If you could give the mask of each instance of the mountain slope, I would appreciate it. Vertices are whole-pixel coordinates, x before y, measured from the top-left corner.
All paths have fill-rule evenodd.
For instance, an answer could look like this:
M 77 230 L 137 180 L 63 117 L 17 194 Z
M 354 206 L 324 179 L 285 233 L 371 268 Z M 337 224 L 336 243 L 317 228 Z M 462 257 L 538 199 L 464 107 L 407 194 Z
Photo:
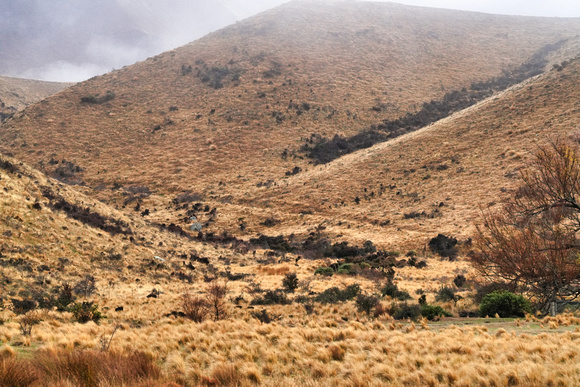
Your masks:
M 65 283 L 74 284 L 89 276 L 94 277 L 101 291 L 114 285 L 122 292 L 137 288 L 147 292 L 154 286 L 179 287 L 200 279 L 205 275 L 217 275 L 222 266 L 217 260 L 218 256 L 230 256 L 230 249 L 215 248 L 193 239 L 181 237 L 171 225 L 149 222 L 138 215 L 125 214 L 96 201 L 12 158 L 0 155 L 0 257 L 2 271 L 0 278 L 0 288 L 4 297 L 32 298 Z M 191 262 L 186 266 L 185 261 L 198 254 L 213 265 L 207 267 L 203 265 L 194 267 Z M 232 266 L 244 262 L 246 257 L 240 252 Z
M 412 7 L 386 3 L 346 2 L 292 2 L 212 34 L 186 46 L 74 86 L 14 116 L 0 128 L 0 150 L 25 161 L 63 181 L 84 186 L 83 192 L 123 208 L 125 196 L 137 188 L 153 193 L 139 202 L 149 211 L 151 221 L 171 221 L 185 227 L 186 210 L 179 206 L 178 195 L 188 192 L 219 208 L 219 217 L 209 230 L 265 232 L 259 224 L 278 209 L 253 199 L 274 184 L 287 184 L 286 177 L 313 168 L 298 149 L 314 136 L 351 135 L 380 122 L 418 111 L 424 103 L 500 75 L 523 64 L 540 51 L 546 53 L 545 63 L 554 63 L 566 57 L 580 20 L 500 16 Z M 317 211 L 319 197 L 297 196 L 289 210 L 280 202 L 282 214 Z M 299 218 L 280 231 L 291 233 Z M 333 204 L 342 194 L 332 194 L 327 200 Z M 249 227 L 239 227 L 244 218 L 253 222 Z M 343 177 L 360 178 L 343 171 Z
M 13 78 L 0 76 L 0 113 L 4 114 L 2 121 L 9 115 L 30 105 L 56 93 L 72 85 L 69 83 L 48 82 L 17 78 Z
M 287 179 L 286 183 L 264 190 L 252 200 L 262 206 L 292 213 L 297 216 L 300 211 L 314 212 L 312 220 L 326 220 L 327 230 L 344 235 L 347 240 L 362 241 L 368 238 L 385 245 L 411 248 L 439 233 L 447 233 L 466 239 L 474 232 L 474 224 L 478 221 L 481 208 L 494 205 L 503 196 L 510 195 L 518 185 L 518 170 L 526 166 L 526 162 L 538 145 L 561 138 L 576 137 L 580 127 L 580 91 L 577 86 L 580 79 L 580 50 L 576 50 L 577 57 L 548 72 L 418 131 L 346 156 L 329 164 L 316 167 L 300 175 Z

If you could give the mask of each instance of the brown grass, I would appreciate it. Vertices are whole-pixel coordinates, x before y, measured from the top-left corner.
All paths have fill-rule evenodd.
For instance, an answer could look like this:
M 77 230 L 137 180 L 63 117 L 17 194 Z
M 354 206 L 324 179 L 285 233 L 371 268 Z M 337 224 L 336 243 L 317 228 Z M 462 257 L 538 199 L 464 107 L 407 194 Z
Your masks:
M 0 384 L 4 386 L 20 386 L 43 385 L 49 386 L 64 385 L 86 386 L 117 385 L 143 385 L 154 382 L 159 382 L 160 372 L 150 357 L 141 352 L 136 352 L 126 355 L 113 352 L 89 351 L 57 351 L 41 350 L 34 353 L 33 358 L 24 360 L 10 359 L 5 359 L 0 362 Z

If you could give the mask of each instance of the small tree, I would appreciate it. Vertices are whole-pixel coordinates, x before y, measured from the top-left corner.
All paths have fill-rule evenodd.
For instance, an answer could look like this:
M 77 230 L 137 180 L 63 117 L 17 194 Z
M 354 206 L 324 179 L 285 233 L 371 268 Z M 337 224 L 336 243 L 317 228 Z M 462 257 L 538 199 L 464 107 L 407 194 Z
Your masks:
M 221 284 L 215 280 L 210 283 L 207 292 L 206 301 L 207 301 L 209 313 L 210 313 L 215 321 L 223 319 L 227 316 L 227 309 L 225 301 L 225 297 L 228 291 L 227 284 L 225 283 Z
M 30 311 L 20 317 L 18 321 L 22 335 L 26 336 L 30 336 L 33 326 L 38 324 L 42 321 L 37 312 L 38 311 Z
M 580 293 L 580 242 L 576 235 L 580 230 L 580 153 L 576 147 L 563 142 L 556 142 L 538 149 L 530 168 L 521 173 L 522 185 L 511 199 L 505 201 L 500 211 L 487 211 L 483 213 L 482 221 L 475 239 L 476 250 L 471 256 L 472 263 L 485 276 L 500 278 L 513 286 L 522 288 L 535 296 L 540 309 L 547 313 L 550 303 L 561 297 L 577 297 Z
M 369 317 L 371 313 L 376 307 L 379 304 L 379 300 L 376 296 L 363 294 L 359 294 L 355 301 L 357 308 L 360 312 L 365 312 Z
M 287 274 L 286 274 L 284 280 L 283 278 L 282 284 L 285 290 L 290 293 L 294 293 L 294 292 L 298 287 L 298 279 L 296 273 L 289 273 Z

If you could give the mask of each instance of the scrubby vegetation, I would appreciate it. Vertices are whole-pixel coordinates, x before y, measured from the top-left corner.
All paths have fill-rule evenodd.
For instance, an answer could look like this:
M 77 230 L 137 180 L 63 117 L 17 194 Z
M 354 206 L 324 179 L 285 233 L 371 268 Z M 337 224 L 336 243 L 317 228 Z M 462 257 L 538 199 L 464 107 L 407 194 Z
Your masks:
M 370 147 L 378 143 L 392 139 L 421 128 L 475 104 L 489 97 L 495 93 L 506 89 L 527 79 L 542 73 L 548 62 L 546 57 L 564 44 L 565 39 L 554 44 L 548 44 L 531 56 L 525 63 L 514 69 L 504 70 L 500 76 L 484 81 L 472 83 L 470 87 L 452 91 L 445 94 L 441 100 L 433 100 L 423 103 L 422 107 L 416 112 L 409 112 L 404 116 L 394 120 L 385 120 L 352 136 L 344 137 L 337 134 L 333 138 L 329 139 L 315 134 L 302 146 L 301 151 L 316 164 L 327 163 L 349 153 Z

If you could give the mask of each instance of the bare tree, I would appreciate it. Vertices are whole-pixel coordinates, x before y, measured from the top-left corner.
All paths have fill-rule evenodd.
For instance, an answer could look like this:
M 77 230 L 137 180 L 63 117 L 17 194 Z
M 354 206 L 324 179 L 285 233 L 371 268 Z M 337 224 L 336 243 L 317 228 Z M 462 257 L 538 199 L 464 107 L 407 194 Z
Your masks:
M 227 283 L 219 283 L 216 279 L 210 283 L 210 284 L 207 290 L 207 294 L 206 299 L 208 306 L 209 311 L 215 321 L 220 320 L 226 318 L 228 313 L 226 304 L 225 297 L 228 291 Z
M 522 185 L 511 199 L 505 201 L 499 211 L 485 211 L 475 239 L 475 250 L 471 257 L 472 264 L 485 276 L 498 277 L 534 295 L 538 306 L 546 312 L 549 304 L 559 298 L 574 298 L 580 295 L 580 242 L 577 237 L 580 227 L 580 153 L 576 147 L 561 140 L 539 148 L 530 167 L 521 173 Z

